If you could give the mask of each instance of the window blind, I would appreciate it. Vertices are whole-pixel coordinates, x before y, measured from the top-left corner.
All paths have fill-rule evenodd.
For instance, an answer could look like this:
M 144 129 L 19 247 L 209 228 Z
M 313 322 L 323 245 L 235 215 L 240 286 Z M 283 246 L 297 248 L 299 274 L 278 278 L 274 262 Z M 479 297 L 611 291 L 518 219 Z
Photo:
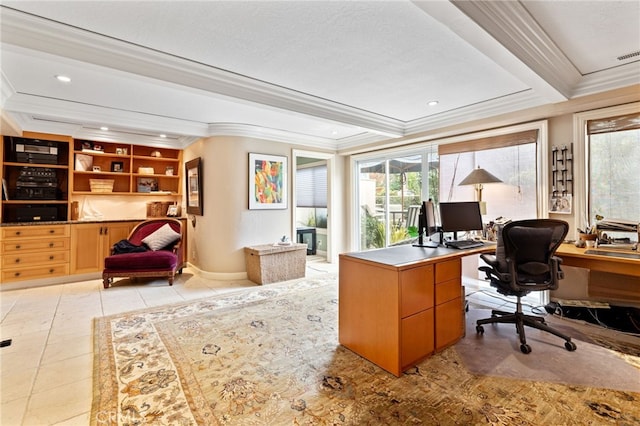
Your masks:
M 296 201 L 297 207 L 327 208 L 327 166 L 315 166 L 315 167 L 301 168 L 296 171 Z
M 454 154 L 468 152 L 472 152 L 491 149 L 520 145 L 532 143 L 536 143 L 538 139 L 538 129 L 530 130 L 491 137 L 483 138 L 448 144 L 443 144 L 438 146 L 438 155 Z
M 595 120 L 591 120 L 587 121 L 587 131 L 589 135 L 595 134 L 608 133 L 636 129 L 640 129 L 640 113 L 627 115 Z

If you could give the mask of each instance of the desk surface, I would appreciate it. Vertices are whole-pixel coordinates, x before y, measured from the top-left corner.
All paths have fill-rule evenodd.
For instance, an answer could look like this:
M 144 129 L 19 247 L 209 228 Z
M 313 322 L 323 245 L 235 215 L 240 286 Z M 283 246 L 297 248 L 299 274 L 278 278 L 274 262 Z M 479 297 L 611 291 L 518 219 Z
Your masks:
M 640 276 L 640 258 L 632 258 L 623 256 L 624 253 L 638 253 L 631 251 L 624 251 L 608 250 L 601 248 L 597 249 L 598 251 L 607 252 L 607 255 L 599 253 L 586 253 L 594 249 L 579 248 L 572 244 L 561 244 L 556 254 L 563 259 L 563 265 L 579 267 L 597 271 L 616 273 L 624 275 Z
M 395 268 L 401 269 L 404 267 L 409 267 L 417 263 L 423 263 L 426 261 L 440 261 L 444 259 L 458 257 L 487 252 L 492 252 L 496 249 L 496 244 L 491 242 L 486 242 L 485 246 L 467 249 L 456 249 L 439 246 L 435 248 L 415 247 L 409 244 L 360 252 L 342 254 L 339 256 L 345 256 Z

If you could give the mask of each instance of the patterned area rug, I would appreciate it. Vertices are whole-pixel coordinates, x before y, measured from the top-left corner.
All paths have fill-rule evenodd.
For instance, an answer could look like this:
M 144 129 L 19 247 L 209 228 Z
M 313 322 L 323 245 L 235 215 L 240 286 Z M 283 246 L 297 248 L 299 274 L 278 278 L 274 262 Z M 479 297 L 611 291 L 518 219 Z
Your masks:
M 466 424 L 528 425 L 549 424 L 640 424 L 640 393 L 609 389 L 600 386 L 572 385 L 472 373 L 464 364 L 455 346 L 433 356 L 398 378 L 340 346 L 337 341 L 337 286 L 335 276 L 261 287 L 219 297 L 96 319 L 95 334 L 94 399 L 91 424 L 152 425 L 295 425 Z

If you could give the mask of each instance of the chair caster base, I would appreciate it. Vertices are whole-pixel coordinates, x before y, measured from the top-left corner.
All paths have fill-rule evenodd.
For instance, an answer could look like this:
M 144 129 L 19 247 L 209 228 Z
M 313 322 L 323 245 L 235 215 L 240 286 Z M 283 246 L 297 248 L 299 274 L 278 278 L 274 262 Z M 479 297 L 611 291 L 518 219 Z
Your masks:
M 482 325 L 478 325 L 477 324 L 476 329 L 477 334 L 484 334 L 484 327 Z
M 531 348 L 528 344 L 521 344 L 520 347 L 521 352 L 525 354 L 529 354 L 530 353 L 532 349 Z
M 577 348 L 577 347 L 574 342 L 570 341 L 566 341 L 564 345 L 566 349 L 567 350 L 571 352 L 571 351 L 575 351 Z

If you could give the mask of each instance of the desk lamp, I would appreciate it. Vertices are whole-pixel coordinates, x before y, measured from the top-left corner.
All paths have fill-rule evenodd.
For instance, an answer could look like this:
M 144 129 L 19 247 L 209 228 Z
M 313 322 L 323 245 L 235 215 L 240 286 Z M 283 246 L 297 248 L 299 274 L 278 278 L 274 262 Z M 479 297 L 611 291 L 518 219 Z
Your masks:
M 470 174 L 459 183 L 459 185 L 474 185 L 476 192 L 477 196 L 477 200 L 480 204 L 481 214 L 484 215 L 486 214 L 486 204 L 482 200 L 482 194 L 483 184 L 490 183 L 501 183 L 502 181 L 484 169 L 483 169 L 478 166 L 477 168 L 473 170 Z

